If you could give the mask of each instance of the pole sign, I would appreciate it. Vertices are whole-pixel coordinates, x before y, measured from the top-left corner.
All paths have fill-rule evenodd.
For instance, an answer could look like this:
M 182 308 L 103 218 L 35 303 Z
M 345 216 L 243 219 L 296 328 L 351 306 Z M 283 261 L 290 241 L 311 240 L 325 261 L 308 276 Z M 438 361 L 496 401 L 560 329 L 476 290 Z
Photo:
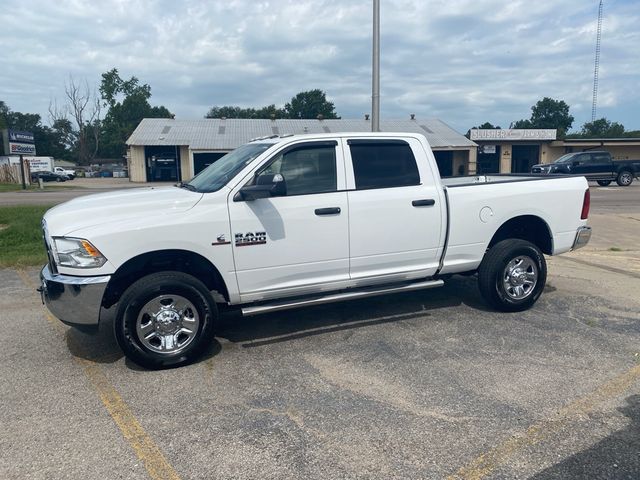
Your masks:
M 33 132 L 28 132 L 9 129 L 3 131 L 3 136 L 5 151 L 5 155 L 36 155 L 35 139 Z
M 515 141 L 538 140 L 555 140 L 557 135 L 557 129 L 470 129 L 470 140 L 494 140 Z

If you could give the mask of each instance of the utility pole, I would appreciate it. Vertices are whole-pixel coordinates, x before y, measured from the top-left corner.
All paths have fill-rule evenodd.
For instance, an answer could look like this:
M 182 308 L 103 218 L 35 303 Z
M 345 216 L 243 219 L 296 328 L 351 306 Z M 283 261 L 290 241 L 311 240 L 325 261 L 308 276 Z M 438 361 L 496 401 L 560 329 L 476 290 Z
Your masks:
M 22 183 L 22 189 L 26 191 L 26 177 L 24 165 L 24 159 L 22 154 L 19 155 L 20 167 L 20 171 Z
M 603 2 L 604 1 L 600 0 L 598 12 L 597 31 L 594 71 L 593 96 L 592 99 L 592 112 L 591 121 L 594 122 L 596 118 L 597 102 L 598 87 L 599 79 L 599 66 L 600 60 L 601 40 L 602 20 L 603 10 Z
M 380 132 L 379 120 L 380 100 L 380 0 L 373 0 L 373 45 L 372 74 L 372 115 L 371 132 Z

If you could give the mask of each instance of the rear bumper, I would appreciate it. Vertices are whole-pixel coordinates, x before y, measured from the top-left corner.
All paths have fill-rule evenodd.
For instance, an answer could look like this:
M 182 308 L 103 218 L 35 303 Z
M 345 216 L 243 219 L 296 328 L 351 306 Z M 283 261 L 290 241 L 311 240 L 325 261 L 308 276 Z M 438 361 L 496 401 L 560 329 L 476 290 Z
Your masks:
M 577 229 L 578 230 L 572 247 L 572 251 L 578 249 L 586 245 L 590 241 L 592 231 L 591 227 L 584 226 Z
M 39 290 L 43 301 L 52 314 L 64 323 L 72 326 L 85 327 L 98 325 L 100 312 L 103 296 L 111 276 L 86 277 L 52 274 L 47 264 L 41 271 L 40 276 L 41 286 Z

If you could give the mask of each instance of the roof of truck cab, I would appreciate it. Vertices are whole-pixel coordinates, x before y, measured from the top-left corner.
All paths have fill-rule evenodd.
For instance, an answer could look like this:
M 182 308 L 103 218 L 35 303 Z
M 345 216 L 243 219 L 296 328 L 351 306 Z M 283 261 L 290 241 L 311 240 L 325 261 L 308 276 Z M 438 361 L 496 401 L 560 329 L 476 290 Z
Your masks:
M 347 132 L 358 133 L 370 133 L 371 121 L 367 120 L 331 119 L 317 120 L 275 119 L 205 119 L 193 120 L 155 119 L 143 119 L 127 141 L 127 145 L 149 146 L 158 145 L 173 145 L 188 146 L 193 150 L 230 150 L 259 137 L 308 134 L 339 134 Z M 382 133 L 417 133 L 425 136 L 433 149 L 469 149 L 477 145 L 438 119 L 416 119 L 414 120 L 381 120 L 380 127 Z

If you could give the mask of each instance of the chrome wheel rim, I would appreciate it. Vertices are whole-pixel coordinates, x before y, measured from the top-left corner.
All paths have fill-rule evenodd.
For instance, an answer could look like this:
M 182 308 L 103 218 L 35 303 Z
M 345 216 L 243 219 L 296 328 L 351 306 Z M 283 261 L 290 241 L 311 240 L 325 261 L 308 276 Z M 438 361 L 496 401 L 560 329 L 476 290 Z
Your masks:
M 623 173 L 620 178 L 621 182 L 623 185 L 627 185 L 631 183 L 632 176 L 628 173 Z
M 505 292 L 511 299 L 518 300 L 523 300 L 532 294 L 537 284 L 538 278 L 538 268 L 533 259 L 527 256 L 518 256 L 510 261 L 505 268 L 503 276 L 503 284 Z
M 183 350 L 195 339 L 200 323 L 200 318 L 196 308 L 188 299 L 178 295 L 166 294 L 154 298 L 145 304 L 140 311 L 136 323 L 136 329 L 137 335 L 144 347 L 156 353 L 163 354 L 176 354 Z

